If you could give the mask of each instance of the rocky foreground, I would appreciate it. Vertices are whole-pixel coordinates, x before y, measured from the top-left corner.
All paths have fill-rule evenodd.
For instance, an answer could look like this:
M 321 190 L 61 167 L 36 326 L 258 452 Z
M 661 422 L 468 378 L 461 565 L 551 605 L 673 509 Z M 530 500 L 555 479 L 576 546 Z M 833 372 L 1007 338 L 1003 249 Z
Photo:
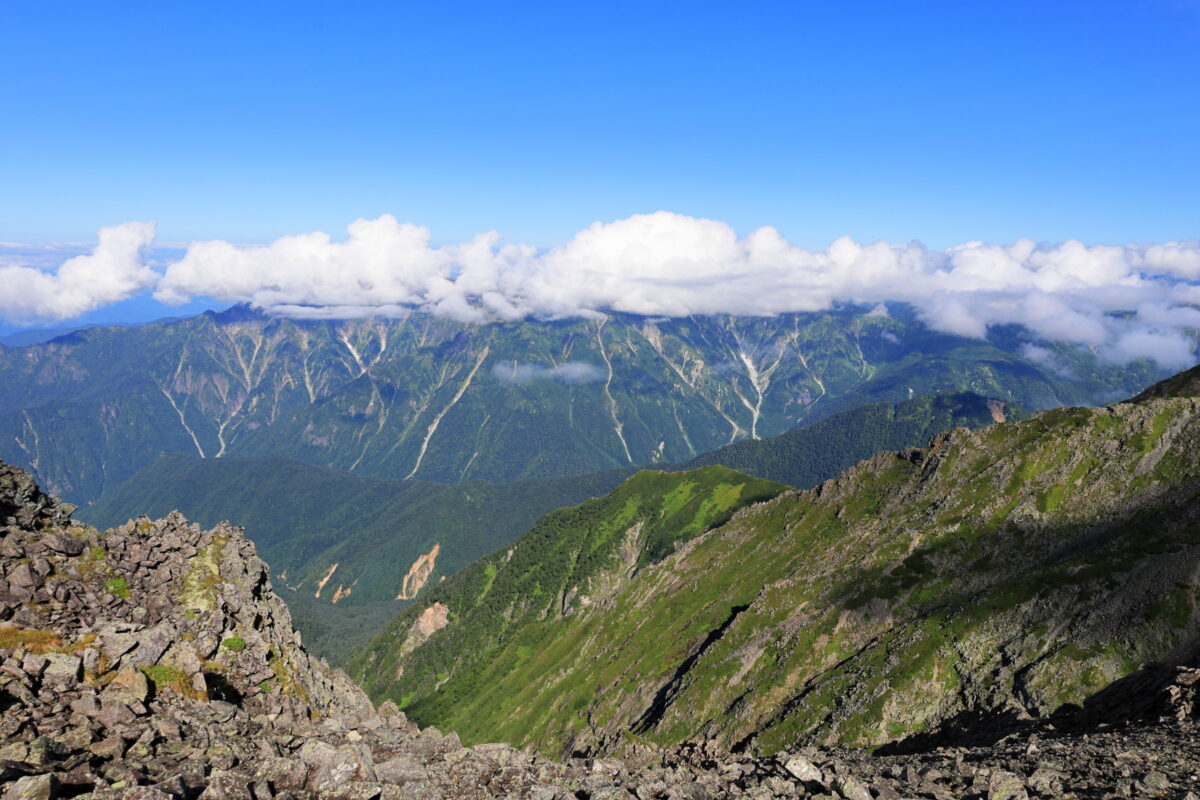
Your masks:
M 455 735 L 415 727 L 390 703 L 376 710 L 347 677 L 304 652 L 284 604 L 272 591 L 267 569 L 239 530 L 225 525 L 205 532 L 176 514 L 154 522 L 143 518 L 103 534 L 71 521 L 69 507 L 42 493 L 26 473 L 0 463 L 0 792 L 5 800 L 87 797 L 138 800 L 266 800 L 277 797 L 346 800 L 503 797 L 553 799 L 776 797 L 892 798 L 1157 797 L 1182 798 L 1200 796 L 1200 751 L 1195 726 L 1200 669 L 1150 669 L 1118 688 L 1086 717 L 1052 723 L 1014 720 L 1007 727 L 932 736 L 919 752 L 883 756 L 854 751 L 805 749 L 766 759 L 728 753 L 706 742 L 661 751 L 631 743 L 625 758 L 555 762 L 498 744 L 464 748 Z

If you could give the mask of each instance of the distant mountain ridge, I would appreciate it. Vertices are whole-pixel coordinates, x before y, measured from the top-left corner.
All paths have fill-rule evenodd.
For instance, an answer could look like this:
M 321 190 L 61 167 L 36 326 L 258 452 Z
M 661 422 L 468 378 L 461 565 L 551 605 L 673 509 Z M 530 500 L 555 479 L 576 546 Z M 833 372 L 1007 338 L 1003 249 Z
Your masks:
M 414 311 L 394 320 L 308 321 L 267 317 L 245 306 L 137 328 L 92 328 L 25 348 L 0 348 L 0 456 L 33 470 L 50 490 L 78 504 L 90 504 L 167 452 L 195 453 L 199 457 L 277 455 L 365 475 L 456 482 L 474 479 L 507 482 L 655 463 L 676 463 L 740 439 L 765 437 L 869 401 L 896 402 L 938 391 L 968 390 L 1033 408 L 1127 396 L 1161 376 L 1151 364 L 1111 365 L 1076 347 L 1045 345 L 1037 361 L 1026 356 L 1029 339 L 1016 329 L 996 329 L 988 342 L 933 333 L 902 305 L 885 314 L 858 308 L 766 318 L 716 316 L 662 319 L 617 315 L 595 320 L 526 321 L 467 324 Z

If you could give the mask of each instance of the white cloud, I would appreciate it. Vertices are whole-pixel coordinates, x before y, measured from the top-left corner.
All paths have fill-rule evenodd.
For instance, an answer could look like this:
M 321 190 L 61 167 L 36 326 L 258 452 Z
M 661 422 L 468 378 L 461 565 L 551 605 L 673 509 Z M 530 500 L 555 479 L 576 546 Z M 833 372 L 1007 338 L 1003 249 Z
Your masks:
M 155 286 L 155 297 L 172 304 L 203 296 L 224 302 L 246 302 L 280 315 L 329 318 L 400 314 L 415 307 L 471 323 L 496 318 L 599 316 L 612 310 L 661 317 L 714 313 L 761 315 L 822 310 L 846 302 L 874 305 L 887 301 L 910 302 L 933 329 L 978 338 L 996 324 L 1020 324 L 1042 338 L 1085 345 L 1120 361 L 1142 352 L 1172 367 L 1192 358 L 1200 303 L 1200 240 L 1124 246 L 1087 246 L 1075 240 L 1046 245 L 1025 239 L 1006 245 L 971 242 L 945 250 L 931 250 L 919 244 L 859 243 L 845 236 L 816 252 L 793 246 L 774 228 L 764 227 L 742 237 L 723 222 L 659 212 L 589 226 L 563 245 L 543 252 L 524 244 L 504 244 L 497 233 L 483 233 L 465 242 L 434 247 L 430 230 L 385 216 L 353 222 L 343 242 L 321 233 L 285 237 L 267 245 L 242 247 L 219 241 L 193 243 L 182 257 L 169 263 Z M 68 315 L 84 301 L 50 303 L 59 292 L 6 292 L 11 299 L 0 311 L 7 316 Z M 83 307 L 152 283 L 143 266 L 114 273 L 127 277 L 118 287 L 89 294 Z M 29 279 L 63 281 L 69 261 L 56 274 Z
M 77 255 L 64 262 L 54 271 L 23 263 L 5 263 L 0 266 L 0 317 L 20 323 L 42 320 L 64 320 L 128 298 L 154 285 L 160 276 L 145 264 L 144 251 L 154 239 L 155 223 L 132 222 L 100 229 L 98 242 L 91 254 Z
M 569 384 L 581 384 L 603 380 L 606 374 L 604 370 L 595 365 L 584 362 L 573 361 L 552 367 L 513 361 L 497 363 L 492 370 L 493 376 L 502 382 L 514 384 L 526 384 L 542 380 L 555 380 Z
M 1123 364 L 1141 358 L 1153 359 L 1165 367 L 1182 368 L 1196 364 L 1196 357 L 1193 350 L 1195 342 L 1184 337 L 1175 332 L 1149 329 L 1132 329 L 1122 333 L 1111 343 L 1102 348 L 1103 355 L 1114 362 Z
M 1047 348 L 1027 342 L 1020 350 L 1022 357 L 1062 376 L 1071 379 L 1077 377 L 1069 362 Z

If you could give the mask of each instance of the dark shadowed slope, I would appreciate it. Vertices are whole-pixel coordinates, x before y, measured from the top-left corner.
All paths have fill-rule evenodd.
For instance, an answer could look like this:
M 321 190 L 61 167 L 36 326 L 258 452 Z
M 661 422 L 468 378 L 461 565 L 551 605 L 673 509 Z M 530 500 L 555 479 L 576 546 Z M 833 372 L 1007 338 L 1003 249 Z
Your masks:
M 722 447 L 676 466 L 677 469 L 690 469 L 711 464 L 718 464 L 801 489 L 810 488 L 840 473 L 880 451 L 925 445 L 932 436 L 958 427 L 979 428 L 998 422 L 1023 419 L 1027 414 L 1021 409 L 1003 401 L 969 392 L 954 392 L 922 397 L 898 403 L 877 402 L 850 409 L 768 439 L 744 441 Z

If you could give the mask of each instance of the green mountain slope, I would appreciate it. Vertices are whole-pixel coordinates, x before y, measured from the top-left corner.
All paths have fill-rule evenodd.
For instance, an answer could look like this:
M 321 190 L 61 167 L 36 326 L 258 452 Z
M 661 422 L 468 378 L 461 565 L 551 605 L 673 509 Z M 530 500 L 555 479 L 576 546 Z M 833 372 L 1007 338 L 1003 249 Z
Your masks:
M 1196 602 L 1200 579 L 1200 398 L 1174 396 L 1170 386 L 1143 402 L 1048 411 L 1023 422 L 947 433 L 927 448 L 880 454 L 813 490 L 787 493 L 743 511 L 722 527 L 691 540 L 660 562 L 645 566 L 601 603 L 578 604 L 570 615 L 548 615 L 517 630 L 476 667 L 414 682 L 394 671 L 405 630 L 395 625 L 375 640 L 359 659 L 355 671 L 375 697 L 406 701 L 412 718 L 456 730 L 468 741 L 504 740 L 553 752 L 610 751 L 640 737 L 662 743 L 711 738 L 730 746 L 768 752 L 810 741 L 871 746 L 928 730 L 951 718 L 1006 713 L 1047 714 L 1085 699 L 1148 660 L 1178 663 L 1195 656 L 1200 633 Z M 441 663 L 468 657 L 450 641 L 466 598 L 444 595 L 450 626 L 429 636 L 425 649 L 445 639 Z
M 470 567 L 421 597 L 421 606 L 398 616 L 374 644 L 357 671 L 360 680 L 373 687 L 385 685 L 401 695 L 406 705 L 417 704 L 436 716 L 450 711 L 458 702 L 480 688 L 475 681 L 505 641 L 539 620 L 573 614 L 577 609 L 602 606 L 639 571 L 669 555 L 677 545 L 729 520 L 739 509 L 784 493 L 787 488 L 716 465 L 684 473 L 640 471 L 608 495 L 547 515 L 511 547 L 474 562 Z
M 674 463 L 738 440 L 775 435 L 805 422 L 868 402 L 897 402 L 938 391 L 968 390 L 1035 408 L 1127 396 L 1160 376 L 1151 364 L 1106 365 L 1084 349 L 1045 345 L 1038 363 L 1024 356 L 1027 338 L 1000 330 L 989 343 L 932 333 L 907 309 L 896 305 L 888 315 L 857 308 L 773 318 L 697 317 L 663 320 L 614 314 L 601 320 L 531 321 L 467 324 L 414 312 L 393 320 L 311 321 L 269 318 L 243 307 L 162 324 L 87 329 L 24 348 L 0 348 L 0 456 L 32 470 L 49 490 L 83 506 L 95 501 L 167 452 L 193 453 L 199 457 L 277 455 L 368 476 L 456 482 L 475 479 L 506 482 L 656 463 Z

